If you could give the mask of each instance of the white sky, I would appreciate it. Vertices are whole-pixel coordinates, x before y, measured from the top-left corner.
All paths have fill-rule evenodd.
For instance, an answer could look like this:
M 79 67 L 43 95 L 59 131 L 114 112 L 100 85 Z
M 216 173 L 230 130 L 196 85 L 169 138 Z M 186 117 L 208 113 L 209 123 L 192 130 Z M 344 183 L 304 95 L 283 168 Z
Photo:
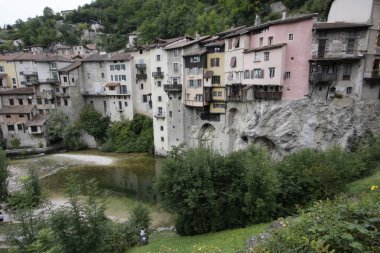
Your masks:
M 0 0 L 0 25 L 2 26 L 5 24 L 14 24 L 17 19 L 21 19 L 24 21 L 26 21 L 28 17 L 42 16 L 44 7 L 49 7 L 53 9 L 54 13 L 59 12 L 63 10 L 67 10 L 76 9 L 81 6 L 87 3 L 91 3 L 93 0 Z

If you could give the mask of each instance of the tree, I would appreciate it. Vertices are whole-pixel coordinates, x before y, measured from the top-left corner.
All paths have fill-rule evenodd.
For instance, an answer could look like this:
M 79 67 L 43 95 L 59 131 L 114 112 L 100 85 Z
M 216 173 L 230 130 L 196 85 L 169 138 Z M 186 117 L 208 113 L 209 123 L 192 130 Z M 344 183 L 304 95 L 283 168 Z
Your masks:
M 108 128 L 110 121 L 109 117 L 103 117 L 101 113 L 96 110 L 92 105 L 87 105 L 82 108 L 80 112 L 80 116 L 78 122 L 78 126 L 89 134 L 93 136 L 97 142 L 102 142 L 105 140 L 107 128 Z
M 69 120 L 65 113 L 61 110 L 55 110 L 50 113 L 48 118 L 47 121 L 46 130 L 48 137 L 49 140 L 54 143 L 62 141 L 63 137 L 63 133 L 66 127 L 69 122 Z
M 54 10 L 53 12 L 52 8 L 48 7 L 45 7 L 43 10 L 43 16 L 46 18 L 50 18 L 54 16 Z
M 8 167 L 8 161 L 6 157 L 6 154 L 4 150 L 0 150 L 0 201 L 3 201 L 7 199 L 8 193 L 7 189 L 8 185 L 7 181 L 9 174 L 7 167 Z

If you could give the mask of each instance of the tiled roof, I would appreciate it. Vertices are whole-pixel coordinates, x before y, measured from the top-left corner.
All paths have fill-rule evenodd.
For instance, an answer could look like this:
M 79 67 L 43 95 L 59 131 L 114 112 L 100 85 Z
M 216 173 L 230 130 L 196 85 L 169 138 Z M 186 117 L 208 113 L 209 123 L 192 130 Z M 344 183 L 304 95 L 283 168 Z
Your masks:
M 13 61 L 13 59 L 18 55 L 12 54 L 6 54 L 4 55 L 0 55 L 0 61 Z
M 231 27 L 230 29 L 223 31 L 217 34 L 217 35 L 222 36 L 224 36 L 228 34 L 235 33 L 237 31 L 242 29 L 246 27 L 245 25 L 243 26 L 235 27 Z
M 90 55 L 82 60 L 82 62 L 92 62 L 107 61 L 111 58 L 111 54 L 109 53 L 104 54 L 96 53 L 98 54 L 94 54 Z
M 348 28 L 367 28 L 372 25 L 371 24 L 363 23 L 353 23 L 339 22 L 336 22 L 332 23 L 318 23 L 314 24 L 314 28 L 318 30 L 339 29 Z
M 108 60 L 113 61 L 120 61 L 124 60 L 128 61 L 132 59 L 132 58 L 131 54 L 127 53 L 117 53 L 115 54 Z
M 34 109 L 35 105 L 13 105 L 11 106 L 5 106 L 1 109 L 0 110 L 0 114 L 25 114 L 29 113 Z
M 75 62 L 65 67 L 58 70 L 58 72 L 62 73 L 66 73 L 77 68 L 81 65 L 81 62 Z
M 211 36 L 207 35 L 209 36 L 204 36 L 197 39 L 192 40 L 188 41 L 180 41 L 169 44 L 163 48 L 167 50 L 182 48 L 195 44 L 209 38 Z
M 46 121 L 48 117 L 48 115 L 42 114 L 38 114 L 34 116 L 31 121 L 30 121 L 25 125 L 28 126 L 42 126 Z
M 222 40 L 219 40 L 209 43 L 203 46 L 208 47 L 216 47 L 223 46 L 225 43 L 224 39 L 220 39 Z
M 85 45 L 86 48 L 92 50 L 97 50 L 96 44 L 89 44 Z
M 204 77 L 212 77 L 214 72 L 212 71 L 206 71 L 206 74 L 205 72 Z
M 258 51 L 269 50 L 283 47 L 283 46 L 287 45 L 286 43 L 282 43 L 280 44 L 269 45 L 267 46 L 259 47 L 251 49 L 248 49 L 243 52 L 245 53 L 256 52 Z
M 49 54 L 43 53 L 39 54 L 25 53 L 20 53 L 22 54 L 18 54 L 14 59 L 14 61 L 27 61 L 46 62 L 70 62 L 70 60 L 60 55 L 53 54 Z
M 115 87 L 120 86 L 120 82 L 109 82 L 104 85 L 106 87 Z
M 207 52 L 207 50 L 205 49 L 198 49 L 200 50 L 196 50 L 194 51 L 188 52 L 182 55 L 183 57 L 190 56 L 201 55 Z
M 4 91 L 0 92 L 0 95 L 25 95 L 34 94 L 34 90 L 33 87 L 23 87 L 21 88 L 17 88 Z

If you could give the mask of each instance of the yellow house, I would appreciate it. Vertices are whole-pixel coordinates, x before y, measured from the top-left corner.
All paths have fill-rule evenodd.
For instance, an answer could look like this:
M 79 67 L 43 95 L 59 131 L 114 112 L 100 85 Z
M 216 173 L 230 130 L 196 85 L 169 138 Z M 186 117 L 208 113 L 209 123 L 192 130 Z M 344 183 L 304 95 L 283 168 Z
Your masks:
M 0 55 L 0 90 L 8 89 L 13 88 L 18 88 L 18 84 L 17 75 L 15 64 L 13 60 L 16 55 Z
M 207 56 L 207 68 L 205 71 L 204 79 L 205 87 L 211 87 L 211 96 L 210 109 L 210 113 L 225 113 L 226 103 L 226 95 L 224 79 L 224 43 L 215 42 L 206 45 L 208 53 Z

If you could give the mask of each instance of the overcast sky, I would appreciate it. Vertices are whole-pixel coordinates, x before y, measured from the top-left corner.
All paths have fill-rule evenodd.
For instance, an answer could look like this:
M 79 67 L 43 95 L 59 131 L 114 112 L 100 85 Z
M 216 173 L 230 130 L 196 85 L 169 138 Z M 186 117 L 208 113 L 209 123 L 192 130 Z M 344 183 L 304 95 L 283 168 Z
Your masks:
M 0 0 L 0 8 L 1 12 L 0 17 L 0 25 L 2 26 L 5 24 L 14 24 L 17 19 L 21 19 L 25 22 L 29 16 L 30 17 L 41 16 L 44 8 L 48 6 L 48 7 L 52 8 L 55 13 L 64 10 L 77 9 L 77 7 L 93 1 L 91 0 Z

